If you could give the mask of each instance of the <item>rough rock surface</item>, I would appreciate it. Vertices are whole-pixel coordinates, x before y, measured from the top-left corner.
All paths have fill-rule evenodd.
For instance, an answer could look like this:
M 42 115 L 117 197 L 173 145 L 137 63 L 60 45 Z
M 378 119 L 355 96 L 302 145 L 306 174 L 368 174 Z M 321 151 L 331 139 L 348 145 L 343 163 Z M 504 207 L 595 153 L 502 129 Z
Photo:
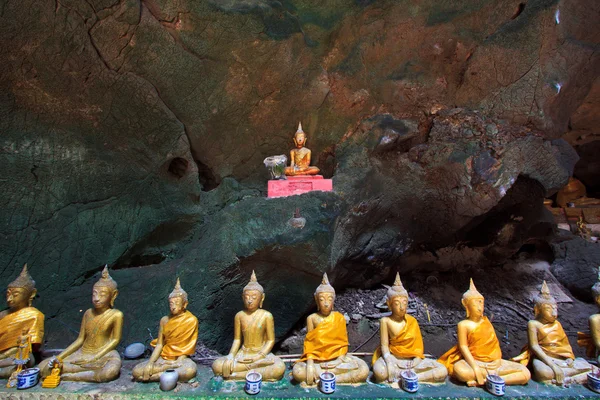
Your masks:
M 165 301 L 177 274 L 190 294 L 191 309 L 200 317 L 202 338 L 209 346 L 223 350 L 230 340 L 231 318 L 240 305 L 237 298 L 253 268 L 268 292 L 265 306 L 274 312 L 280 337 L 308 310 L 321 272 L 329 269 L 338 284 L 373 285 L 393 268 L 452 267 L 466 262 L 499 261 L 532 237 L 548 234 L 541 212 L 541 200 L 565 183 L 578 157 L 560 137 L 574 112 L 581 114 L 599 70 L 597 1 L 537 0 L 422 2 L 369 1 L 157 0 L 57 0 L 53 2 L 0 0 L 0 164 L 4 194 L 0 203 L 0 279 L 5 285 L 27 261 L 41 293 L 36 303 L 47 316 L 49 347 L 60 346 L 73 339 L 83 310 L 89 306 L 91 286 L 103 264 L 109 263 L 122 291 L 116 305 L 126 313 L 125 342 L 143 339 L 167 310 Z M 271 200 L 264 199 L 266 173 L 261 160 L 291 148 L 291 137 L 298 119 L 303 122 L 314 161 L 333 182 L 337 192 Z M 304 230 L 295 230 L 286 223 L 297 206 L 308 222 Z

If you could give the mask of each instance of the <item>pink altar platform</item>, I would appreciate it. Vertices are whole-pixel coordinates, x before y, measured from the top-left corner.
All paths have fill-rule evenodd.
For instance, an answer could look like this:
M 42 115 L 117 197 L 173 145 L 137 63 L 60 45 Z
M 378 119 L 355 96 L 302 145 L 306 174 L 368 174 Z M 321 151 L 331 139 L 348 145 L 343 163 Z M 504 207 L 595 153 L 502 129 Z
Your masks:
M 301 194 L 313 191 L 333 191 L 333 184 L 331 179 L 325 179 L 320 175 L 299 175 L 297 176 L 288 176 L 286 180 L 268 180 L 268 198 L 282 197 Z

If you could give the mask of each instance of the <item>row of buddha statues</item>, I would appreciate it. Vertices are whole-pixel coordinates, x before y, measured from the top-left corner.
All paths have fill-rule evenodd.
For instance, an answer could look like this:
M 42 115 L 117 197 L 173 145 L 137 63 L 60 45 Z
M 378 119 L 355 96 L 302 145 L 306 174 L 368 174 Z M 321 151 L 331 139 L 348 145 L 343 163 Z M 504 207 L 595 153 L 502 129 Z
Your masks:
M 436 360 L 426 357 L 422 336 L 417 320 L 407 313 L 409 295 L 397 274 L 395 281 L 387 293 L 387 304 L 392 314 L 380 319 L 380 345 L 372 356 L 373 381 L 380 383 L 394 383 L 401 372 L 409 369 L 417 374 L 419 381 L 425 383 L 443 383 L 448 375 L 469 386 L 483 386 L 489 374 L 500 375 L 508 385 L 525 385 L 531 377 L 540 382 L 562 384 L 567 382 L 582 383 L 593 366 L 583 359 L 575 357 L 566 334 L 557 318 L 557 304 L 545 282 L 535 300 L 535 318 L 527 324 L 528 342 L 520 355 L 509 360 L 502 358 L 502 352 L 492 323 L 484 314 L 484 299 L 471 280 L 469 289 L 462 295 L 462 304 L 466 311 L 466 318 L 457 324 L 457 344 Z M 72 381 L 107 382 L 116 379 L 120 374 L 121 358 L 116 349 L 121 339 L 123 313 L 113 307 L 119 291 L 106 266 L 93 288 L 92 307 L 84 313 L 78 338 L 58 355 L 42 361 L 39 366 L 44 382 Z M 366 382 L 371 371 L 366 362 L 348 353 L 349 345 L 345 317 L 334 309 L 336 293 L 325 274 L 314 295 L 318 311 L 308 316 L 304 350 L 291 372 L 294 380 L 309 386 L 316 384 L 322 371 L 334 372 L 338 384 L 351 384 Z M 249 371 L 260 372 L 264 381 L 277 381 L 283 378 L 286 368 L 283 360 L 272 353 L 275 342 L 273 314 L 261 308 L 266 294 L 253 273 L 242 293 L 243 308 L 234 318 L 233 344 L 227 355 L 216 359 L 212 365 L 213 374 L 232 380 L 244 380 Z M 166 369 L 176 369 L 180 381 L 188 381 L 196 376 L 197 366 L 190 357 L 195 351 L 198 334 L 198 319 L 187 309 L 188 297 L 178 280 L 168 298 L 170 314 L 160 320 L 158 337 L 152 343 L 154 349 L 149 359 L 136 365 L 132 372 L 134 380 L 144 382 L 157 381 Z M 20 358 L 32 366 L 33 358 L 27 361 L 25 347 L 38 352 L 44 336 L 44 315 L 31 305 L 36 293 L 35 284 L 25 266 L 17 279 L 8 285 L 7 294 L 8 309 L 0 313 L 0 378 L 10 378 L 18 368 L 13 361 Z M 589 318 L 591 335 L 580 338 L 592 355 L 600 345 L 600 313 Z M 600 281 L 592 287 L 595 300 L 600 306 Z

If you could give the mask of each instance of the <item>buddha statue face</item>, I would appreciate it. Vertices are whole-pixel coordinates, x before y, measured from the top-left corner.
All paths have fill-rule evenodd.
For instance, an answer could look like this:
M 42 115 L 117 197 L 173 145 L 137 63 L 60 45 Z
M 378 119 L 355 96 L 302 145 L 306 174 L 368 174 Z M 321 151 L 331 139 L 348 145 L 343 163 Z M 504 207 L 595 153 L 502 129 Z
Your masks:
M 548 303 L 543 303 L 539 304 L 536 304 L 534 308 L 534 313 L 537 319 L 539 317 L 547 323 L 553 323 L 557 318 L 557 305 Z
M 408 300 L 407 296 L 395 296 L 388 299 L 386 302 L 394 317 L 398 318 L 402 318 L 406 315 Z
M 246 311 L 253 312 L 257 310 L 257 309 L 261 307 L 264 300 L 265 295 L 258 290 L 251 289 L 253 290 L 244 290 L 242 296 L 242 297 Z
M 600 307 L 600 295 L 596 295 L 594 298 L 595 302 L 598 307 Z
M 171 314 L 174 316 L 178 315 L 186 311 L 188 303 L 182 296 L 175 296 L 169 298 L 169 306 Z
M 467 318 L 473 317 L 475 319 L 479 319 L 483 317 L 484 309 L 484 301 L 483 297 L 468 297 L 470 298 L 462 299 L 462 303 L 466 310 L 467 314 Z
M 322 315 L 327 316 L 332 312 L 335 298 L 335 294 L 326 292 L 322 292 L 315 295 L 315 299 L 319 311 Z
M 118 290 L 114 290 L 104 285 L 97 285 L 99 284 L 93 286 L 92 301 L 95 310 L 103 310 L 108 308 L 112 308 L 115 300 L 118 294 Z
M 303 132 L 296 132 L 294 136 L 294 142 L 297 148 L 301 148 L 305 146 L 306 142 L 306 134 Z
M 36 294 L 36 290 L 30 291 L 25 288 L 17 287 L 9 287 L 6 292 L 6 298 L 7 304 L 11 311 L 17 311 L 23 308 L 30 306 Z

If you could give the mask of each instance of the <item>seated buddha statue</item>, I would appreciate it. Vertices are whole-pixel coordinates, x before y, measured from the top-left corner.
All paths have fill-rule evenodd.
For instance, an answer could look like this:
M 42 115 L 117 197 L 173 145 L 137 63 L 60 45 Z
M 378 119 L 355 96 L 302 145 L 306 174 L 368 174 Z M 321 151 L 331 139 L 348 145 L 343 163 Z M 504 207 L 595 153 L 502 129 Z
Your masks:
M 75 341 L 56 357 L 62 365 L 61 380 L 68 381 L 107 382 L 115 379 L 120 375 L 121 359 L 116 349 L 121 339 L 123 320 L 122 312 L 113 308 L 115 300 L 118 294 L 117 284 L 110 276 L 106 265 L 100 279 L 94 284 L 92 300 L 93 308 L 89 309 L 84 313 L 79 334 Z M 40 363 L 41 374 L 44 378 L 50 374 L 55 363 L 53 357 Z
M 228 355 L 215 360 L 212 366 L 214 374 L 228 380 L 244 380 L 248 371 L 254 371 L 260 373 L 264 381 L 279 381 L 285 373 L 285 363 L 270 352 L 275 344 L 274 321 L 271 313 L 262 309 L 263 302 L 265 298 L 264 289 L 257 281 L 256 276 L 253 270 L 249 283 L 244 288 L 242 294 L 244 310 L 237 313 L 234 318 L 234 340 Z
M 44 315 L 38 310 L 31 306 L 33 300 L 36 295 L 35 283 L 32 279 L 27 270 L 27 265 L 25 265 L 21 273 L 13 282 L 9 283 L 6 294 L 8 309 L 0 312 L 0 378 L 8 378 L 17 368 L 13 361 L 19 350 L 19 343 L 24 334 L 29 338 L 33 353 L 39 351 L 43 340 L 44 332 Z M 28 354 L 29 360 L 27 366 L 33 366 L 35 360 Z
M 572 382 L 583 383 L 587 380 L 587 374 L 593 367 L 582 358 L 575 358 L 567 336 L 557 318 L 557 303 L 550 293 L 548 286 L 544 280 L 540 293 L 535 299 L 534 314 L 536 319 L 528 321 L 528 343 L 521 354 L 512 359 L 526 365 L 531 365 L 534 379 L 541 382 L 560 385 Z
M 598 352 L 600 349 L 600 313 L 597 313 L 590 316 L 588 320 L 589 324 L 590 334 L 578 332 L 578 345 L 585 348 L 587 358 L 597 358 L 600 363 L 600 357 L 598 357 Z M 598 276 L 598 280 L 592 287 L 592 295 L 597 306 L 600 307 L 600 269 L 599 267 Z
M 285 168 L 285 175 L 289 176 L 302 175 L 317 175 L 320 171 L 318 167 L 310 166 L 311 158 L 311 152 L 308 148 L 304 147 L 307 140 L 305 132 L 302 129 L 301 123 L 299 123 L 298 129 L 294 136 L 294 141 L 296 148 L 290 151 L 290 166 Z
M 336 384 L 365 382 L 369 374 L 369 367 L 363 360 L 347 354 L 349 345 L 345 319 L 342 314 L 333 310 L 335 298 L 335 291 L 328 281 L 327 274 L 324 274 L 322 282 L 318 287 L 314 295 L 318 311 L 308 316 L 307 321 L 307 333 L 304 343 L 304 351 L 299 361 L 295 363 L 292 373 L 294 379 L 298 382 L 304 383 L 310 386 L 316 384 L 322 371 L 333 372 L 336 376 Z
M 182 288 L 178 278 L 175 287 L 169 296 L 170 315 L 163 317 L 160 321 L 158 337 L 150 343 L 154 348 L 149 360 L 136 365 L 132 372 L 134 380 L 143 382 L 158 381 L 162 372 L 168 369 L 175 369 L 178 373 L 178 381 L 186 382 L 195 377 L 197 370 L 196 363 L 188 357 L 195 353 L 198 334 L 198 320 L 192 313 L 187 310 L 188 300 L 187 294 Z
M 485 384 L 487 374 L 493 374 L 501 376 L 507 385 L 527 384 L 531 376 L 529 370 L 519 363 L 502 359 L 502 352 L 494 328 L 488 318 L 484 316 L 484 298 L 477 290 L 471 278 L 469 290 L 462 295 L 462 304 L 466 311 L 467 319 L 460 321 L 457 327 L 458 344 L 442 355 L 438 361 L 446 366 L 451 376 L 459 381 L 464 382 L 469 386 L 481 386 Z
M 421 332 L 417 320 L 410 315 L 406 314 L 408 302 L 408 293 L 402 285 L 399 274 L 397 274 L 394 284 L 387 292 L 387 304 L 392 313 L 390 317 L 385 317 L 380 320 L 380 345 L 374 353 L 372 361 L 375 381 L 379 383 L 386 381 L 390 383 L 398 380 L 401 371 L 411 369 L 416 373 L 420 382 L 429 383 L 443 382 L 446 378 L 448 373 L 446 367 L 434 360 L 426 359 L 424 355 L 424 347 Z
M 596 206 L 600 205 L 600 199 L 588 197 L 585 185 L 580 181 L 574 177 L 570 177 L 567 185 L 560 189 L 557 194 L 557 204 L 561 207 L 567 207 L 567 203 L 573 203 L 577 207 Z

